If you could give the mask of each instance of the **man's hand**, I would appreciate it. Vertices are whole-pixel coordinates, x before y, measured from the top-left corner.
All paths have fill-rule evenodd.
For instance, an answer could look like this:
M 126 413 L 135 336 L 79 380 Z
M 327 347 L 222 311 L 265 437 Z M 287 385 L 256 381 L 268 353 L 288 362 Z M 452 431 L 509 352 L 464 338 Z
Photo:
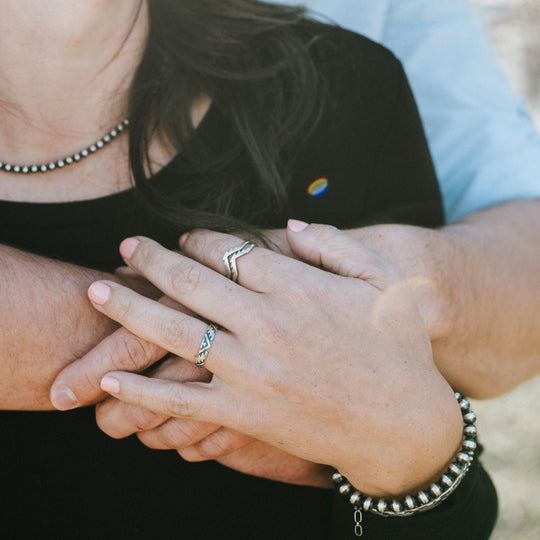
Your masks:
M 133 372 L 141 372 L 152 366 L 168 353 L 165 349 L 142 339 L 122 327 L 106 337 L 85 355 L 67 366 L 58 374 L 51 388 L 50 395 L 51 402 L 59 410 L 68 410 L 102 401 L 107 396 L 100 389 L 99 384 L 103 375 L 109 371 L 115 369 Z M 186 313 L 190 312 L 167 297 L 161 297 L 160 303 Z

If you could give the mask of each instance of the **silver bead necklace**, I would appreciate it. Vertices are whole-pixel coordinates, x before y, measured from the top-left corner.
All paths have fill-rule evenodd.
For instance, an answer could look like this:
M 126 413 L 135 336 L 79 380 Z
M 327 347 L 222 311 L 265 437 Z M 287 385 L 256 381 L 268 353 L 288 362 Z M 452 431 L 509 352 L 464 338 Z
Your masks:
M 76 163 L 96 152 L 104 147 L 122 133 L 129 125 L 129 120 L 126 119 L 112 129 L 105 135 L 93 144 L 77 153 L 56 161 L 44 164 L 24 166 L 7 163 L 0 161 L 0 169 L 6 172 L 20 174 L 43 173 L 49 172 L 58 169 L 62 169 L 66 166 Z

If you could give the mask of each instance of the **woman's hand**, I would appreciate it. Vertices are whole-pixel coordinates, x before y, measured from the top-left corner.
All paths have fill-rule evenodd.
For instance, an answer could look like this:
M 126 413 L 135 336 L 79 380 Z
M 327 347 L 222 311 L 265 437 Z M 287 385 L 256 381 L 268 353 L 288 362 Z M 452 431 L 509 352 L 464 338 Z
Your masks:
M 112 397 L 96 405 L 96 417 L 99 427 L 112 438 L 122 438 L 135 433 L 142 443 L 152 449 L 175 449 L 185 460 L 193 462 L 214 460 L 228 467 L 243 473 L 289 483 L 325 487 L 331 484 L 330 475 L 327 467 L 309 462 L 293 456 L 241 433 L 216 425 L 161 415 L 120 401 Z M 212 375 L 206 370 L 195 367 L 192 363 L 177 357 L 170 357 L 161 363 L 152 373 L 152 377 L 160 379 L 181 382 L 210 382 Z
M 312 226 L 302 232 L 289 228 L 288 241 L 296 255 L 344 276 L 337 276 L 260 248 L 239 259 L 240 286 L 193 260 L 166 250 L 150 240 L 127 240 L 121 250 L 131 267 L 149 279 L 164 292 L 199 315 L 221 326 L 208 357 L 207 367 L 215 375 L 210 383 L 177 383 L 121 373 L 103 379 L 103 388 L 123 400 L 165 414 L 219 425 L 250 435 L 302 458 L 338 467 L 359 488 L 370 493 L 396 493 L 425 483 L 445 467 L 459 445 L 461 434 L 461 417 L 452 392 L 433 365 L 428 336 L 409 291 L 396 268 L 331 227 Z M 90 290 L 95 306 L 135 333 L 180 356 L 193 359 L 207 327 L 200 320 L 165 307 L 117 285 L 101 283 Z M 191 234 L 182 246 L 185 252 L 218 271 L 223 271 L 221 254 L 242 242 L 231 236 L 201 231 Z

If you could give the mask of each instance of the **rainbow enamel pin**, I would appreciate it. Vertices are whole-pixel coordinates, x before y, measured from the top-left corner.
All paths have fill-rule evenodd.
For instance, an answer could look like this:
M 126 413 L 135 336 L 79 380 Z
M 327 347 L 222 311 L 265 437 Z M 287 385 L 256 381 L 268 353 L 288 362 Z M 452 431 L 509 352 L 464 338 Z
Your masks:
M 309 185 L 307 189 L 307 193 L 312 196 L 317 197 L 321 196 L 327 191 L 329 186 L 329 182 L 327 178 L 322 177 L 316 180 Z

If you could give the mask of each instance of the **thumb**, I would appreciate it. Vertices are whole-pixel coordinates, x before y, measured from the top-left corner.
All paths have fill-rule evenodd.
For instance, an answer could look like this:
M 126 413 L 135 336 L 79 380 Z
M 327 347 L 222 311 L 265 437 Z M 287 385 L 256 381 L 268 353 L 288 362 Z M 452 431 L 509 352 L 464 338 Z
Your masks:
M 332 226 L 317 224 L 309 224 L 295 220 L 289 220 L 287 227 L 287 240 L 291 249 L 299 258 L 313 265 L 321 266 L 326 270 L 341 276 L 358 278 L 366 281 L 378 289 L 383 290 L 403 278 L 398 268 L 345 233 Z

